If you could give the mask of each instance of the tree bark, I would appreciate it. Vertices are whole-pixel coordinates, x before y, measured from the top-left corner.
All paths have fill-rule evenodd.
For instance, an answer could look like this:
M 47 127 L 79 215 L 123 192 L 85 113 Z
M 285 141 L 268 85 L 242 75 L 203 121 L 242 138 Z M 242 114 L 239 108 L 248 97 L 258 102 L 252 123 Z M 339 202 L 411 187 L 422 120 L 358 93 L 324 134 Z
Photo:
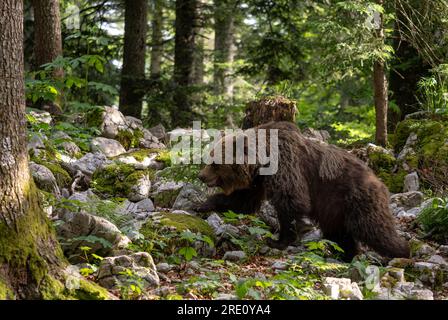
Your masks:
M 61 22 L 59 0 L 32 0 L 34 14 L 35 44 L 34 49 L 36 66 L 39 67 L 44 64 L 52 62 L 59 56 L 63 56 L 62 45 Z M 64 74 L 62 68 L 54 72 L 54 77 L 62 77 Z
M 171 111 L 171 117 L 172 127 L 188 125 L 192 118 L 192 101 L 191 86 L 194 82 L 194 62 L 196 34 L 197 12 L 197 0 L 176 0 L 175 42 L 174 81 L 176 88 L 174 98 L 174 105 Z
M 143 99 L 145 93 L 144 89 L 145 71 L 146 47 L 148 4 L 148 0 L 125 0 L 125 24 L 124 47 L 120 97 L 120 110 L 126 115 L 141 118 Z
M 36 299 L 57 297 L 63 286 L 57 279 L 64 263 L 59 245 L 38 200 L 38 195 L 28 168 L 27 141 L 25 114 L 24 79 L 23 44 L 23 1 L 11 0 L 1 0 L 0 5 L 0 147 L 0 299 Z
M 379 59 L 374 62 L 373 70 L 374 94 L 374 100 L 376 115 L 376 135 L 375 140 L 378 145 L 385 147 L 387 144 L 387 124 L 388 102 L 388 85 L 385 67 L 385 62 Z M 380 39 L 380 43 L 384 43 L 383 17 L 381 16 L 380 26 L 376 32 L 376 36 Z M 383 0 L 377 0 L 378 5 L 383 5 Z
M 392 62 L 391 70 L 389 79 L 391 94 L 390 99 L 398 106 L 399 110 L 389 110 L 388 119 L 388 126 L 389 130 L 394 131 L 397 124 L 408 114 L 419 111 L 418 94 L 418 82 L 424 77 L 429 75 L 431 66 L 424 61 L 417 50 L 403 36 L 401 30 L 406 30 L 409 28 L 404 25 L 406 21 L 401 10 L 396 10 L 397 20 L 395 23 L 393 46 L 395 54 L 395 58 Z
M 203 32 L 203 28 L 197 28 L 196 36 L 195 51 L 194 57 L 193 80 L 193 84 L 196 85 L 203 85 L 204 83 L 205 64 L 204 48 L 205 44 L 204 37 L 201 33 Z
M 162 59 L 163 51 L 163 23 L 164 19 L 163 14 L 163 0 L 153 0 L 153 5 L 154 9 L 153 13 L 152 30 L 152 43 L 151 56 L 150 75 L 152 79 L 159 79 L 161 74 Z
M 385 147 L 387 144 L 387 123 L 388 101 L 388 87 L 386 75 L 384 61 L 376 61 L 374 64 L 374 96 L 376 116 L 376 136 L 375 140 L 378 145 Z
M 215 7 L 214 18 L 215 22 L 214 27 L 215 34 L 214 51 L 214 87 L 215 93 L 219 95 L 224 94 L 227 98 L 231 98 L 233 94 L 233 82 L 231 78 L 232 68 L 235 53 L 234 46 L 235 13 L 236 1 L 234 0 L 229 0 L 221 1 L 215 0 Z

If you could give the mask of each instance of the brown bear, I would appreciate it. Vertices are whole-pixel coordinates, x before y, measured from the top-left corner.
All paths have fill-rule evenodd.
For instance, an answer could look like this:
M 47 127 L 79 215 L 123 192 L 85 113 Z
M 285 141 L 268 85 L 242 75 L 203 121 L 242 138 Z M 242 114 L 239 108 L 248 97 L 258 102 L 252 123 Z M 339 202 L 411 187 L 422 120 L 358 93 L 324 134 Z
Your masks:
M 230 210 L 245 214 L 255 213 L 264 199 L 269 200 L 277 211 L 280 227 L 278 240 L 268 240 L 268 245 L 282 250 L 295 241 L 300 224 L 304 217 L 308 217 L 318 224 L 322 231 L 324 238 L 338 243 L 345 252 L 344 259 L 351 260 L 359 251 L 359 244 L 363 243 L 385 257 L 410 257 L 409 244 L 397 234 L 389 206 L 389 193 L 386 187 L 366 164 L 340 148 L 304 138 L 297 127 L 289 122 L 271 122 L 252 129 L 257 132 L 261 129 L 266 129 L 268 143 L 271 129 L 278 129 L 278 171 L 272 175 L 260 175 L 261 165 L 258 161 L 253 165 L 247 161 L 248 146 L 247 140 L 244 145 L 244 162 L 240 164 L 222 164 L 212 163 L 204 167 L 199 174 L 199 179 L 211 187 L 221 187 L 223 192 L 210 197 L 196 209 L 200 212 L 218 211 L 223 212 Z M 223 145 L 231 138 L 236 146 L 236 137 L 224 137 L 217 144 Z M 209 155 L 214 156 L 215 147 Z

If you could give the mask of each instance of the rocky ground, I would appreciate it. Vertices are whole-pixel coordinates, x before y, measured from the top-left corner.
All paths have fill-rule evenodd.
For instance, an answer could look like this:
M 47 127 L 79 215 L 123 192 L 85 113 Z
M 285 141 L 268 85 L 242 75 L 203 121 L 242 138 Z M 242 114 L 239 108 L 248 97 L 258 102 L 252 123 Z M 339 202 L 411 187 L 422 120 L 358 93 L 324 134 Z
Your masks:
M 400 232 L 412 243 L 413 259 L 397 259 L 386 261 L 368 250 L 349 264 L 338 260 L 338 245 L 321 238 L 319 230 L 314 228 L 299 242 L 283 251 L 266 247 L 265 241 L 276 227 L 275 212 L 267 202 L 259 216 L 246 216 L 231 212 L 220 215 L 214 213 L 207 216 L 199 216 L 192 209 L 214 190 L 209 190 L 196 179 L 199 167 L 195 165 L 181 166 L 173 165 L 170 160 L 170 152 L 166 145 L 173 135 L 180 136 L 188 134 L 190 130 L 178 129 L 167 133 L 161 125 L 147 130 L 138 119 L 124 116 L 114 108 L 99 108 L 83 114 L 74 114 L 62 119 L 53 119 L 48 113 L 33 111 L 28 113 L 30 166 L 35 182 L 41 191 L 43 204 L 56 229 L 62 247 L 70 265 L 67 269 L 67 287 L 74 286 L 83 278 L 96 282 L 119 299 L 299 299 L 444 299 L 448 297 L 448 246 L 425 239 L 417 219 L 424 208 L 433 205 L 433 200 L 420 190 L 419 175 L 409 164 L 417 136 L 410 132 L 399 153 L 371 146 L 351 151 L 369 163 L 389 184 L 392 180 L 394 193 L 391 198 L 391 209 L 397 220 Z M 312 139 L 327 140 L 328 134 L 308 129 L 305 133 Z M 386 176 L 384 163 L 396 169 Z

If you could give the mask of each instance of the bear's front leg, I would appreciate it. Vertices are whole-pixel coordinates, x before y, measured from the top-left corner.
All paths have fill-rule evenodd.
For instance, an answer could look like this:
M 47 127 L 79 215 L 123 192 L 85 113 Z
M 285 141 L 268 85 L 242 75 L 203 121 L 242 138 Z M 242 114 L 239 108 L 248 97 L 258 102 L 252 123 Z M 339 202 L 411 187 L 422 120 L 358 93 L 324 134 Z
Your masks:
M 294 242 L 297 238 L 297 228 L 302 225 L 302 217 L 306 215 L 304 214 L 305 210 L 304 207 L 294 201 L 294 198 L 286 195 L 281 195 L 270 200 L 271 201 L 276 210 L 279 222 L 279 227 L 280 227 L 278 240 L 268 239 L 267 243 L 270 247 L 282 250 L 284 249 Z

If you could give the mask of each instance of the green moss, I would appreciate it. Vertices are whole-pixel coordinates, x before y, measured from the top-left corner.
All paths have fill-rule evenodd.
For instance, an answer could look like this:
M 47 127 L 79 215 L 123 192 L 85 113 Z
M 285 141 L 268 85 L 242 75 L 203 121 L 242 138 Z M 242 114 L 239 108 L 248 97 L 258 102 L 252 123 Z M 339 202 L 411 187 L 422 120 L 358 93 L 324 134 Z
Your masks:
M 392 171 L 394 168 L 397 162 L 394 156 L 391 155 L 383 152 L 377 151 L 379 152 L 373 152 L 369 154 L 369 164 L 372 169 L 376 172 L 380 172 L 381 170 Z
M 169 150 L 160 150 L 160 151 L 157 157 L 156 156 L 156 160 L 162 162 L 167 166 L 171 166 L 171 155 Z
M 96 170 L 92 179 L 92 186 L 94 190 L 106 196 L 113 197 L 127 197 L 130 192 L 132 187 L 144 176 L 148 176 L 151 181 L 154 177 L 154 173 L 153 169 L 137 170 L 131 165 L 123 164 L 112 164 L 110 165 Z
M 63 256 L 62 251 L 55 239 L 54 231 L 47 218 L 39 206 L 37 190 L 31 178 L 24 192 L 28 205 L 28 211 L 16 220 L 14 228 L 5 224 L 5 222 L 0 222 L 0 232 L 1 236 L 0 249 L 0 266 L 9 270 L 9 274 L 27 274 L 27 287 L 32 293 L 34 286 L 39 294 L 36 298 L 45 299 L 60 299 L 65 296 L 62 292 L 63 286 L 60 281 L 53 276 L 51 270 L 55 270 L 65 264 L 65 260 Z M 43 257 L 47 254 L 55 257 L 51 264 Z M 0 283 L 5 283 L 5 279 L 0 279 Z M 3 287 L 1 295 L 5 295 L 5 291 Z
M 165 150 L 153 149 L 138 149 L 140 150 L 133 151 L 114 157 L 114 159 L 117 159 L 125 156 L 129 156 L 134 157 L 137 161 L 141 162 L 145 160 L 145 159 L 154 155 L 156 155 L 156 160 L 159 161 L 160 153 L 164 151 Z
M 79 288 L 75 290 L 72 290 L 75 292 L 71 292 L 74 298 L 81 300 L 109 300 L 111 297 L 110 293 L 104 288 L 92 282 L 85 280 L 81 279 Z
M 144 136 L 144 135 L 142 131 L 138 129 L 132 131 L 130 130 L 121 130 L 119 131 L 116 139 L 121 143 L 126 150 L 130 150 L 129 149 L 138 147 L 140 143 L 140 138 L 141 140 Z
M 0 278 L 0 300 L 13 300 L 15 296 L 14 293 L 8 285 Z
M 395 137 L 395 149 L 398 153 L 403 147 L 407 139 L 411 133 L 417 134 L 417 142 L 413 147 L 415 154 L 408 155 L 405 161 L 412 170 L 416 170 L 421 172 L 420 176 L 423 187 L 430 188 L 436 191 L 446 189 L 448 186 L 446 179 L 446 172 L 448 169 L 448 121 L 441 119 L 436 120 L 430 119 L 423 119 L 417 120 L 411 118 L 400 123 L 397 127 Z
M 100 128 L 103 122 L 103 118 L 105 110 L 101 107 L 95 107 L 87 112 L 85 118 L 86 116 L 86 123 L 89 127 L 93 127 Z
M 55 177 L 59 187 L 65 187 L 69 186 L 72 181 L 72 179 L 69 173 L 64 169 L 58 163 L 50 162 L 40 159 L 33 159 L 34 162 L 38 164 L 42 165 L 49 169 L 53 174 Z
M 183 231 L 188 230 L 194 233 L 201 233 L 202 235 L 206 235 L 212 238 L 215 238 L 214 233 L 212 229 L 205 220 L 199 217 L 189 215 L 185 214 L 178 214 L 166 212 L 161 212 L 161 218 L 159 226 L 155 226 L 152 221 L 150 221 L 143 225 L 139 232 L 147 239 L 151 239 L 155 237 L 158 233 L 158 229 L 162 227 L 173 227 L 179 232 Z
M 401 170 L 397 173 L 391 173 L 384 170 L 385 171 L 380 171 L 377 175 L 383 182 L 388 188 L 390 192 L 394 193 L 398 193 L 403 192 L 404 181 L 406 174 L 407 176 L 407 171 Z
M 208 236 L 212 238 L 214 237 L 214 233 L 212 229 L 206 221 L 199 217 L 194 216 L 185 214 L 164 213 L 160 223 L 164 226 L 168 226 L 175 227 L 178 231 L 182 231 L 189 230 L 195 233 L 200 233 Z
M 418 129 L 420 121 L 418 120 L 412 119 L 408 119 L 410 120 L 405 120 L 399 123 L 394 134 L 394 143 L 395 151 L 398 152 L 403 148 L 410 134 Z

